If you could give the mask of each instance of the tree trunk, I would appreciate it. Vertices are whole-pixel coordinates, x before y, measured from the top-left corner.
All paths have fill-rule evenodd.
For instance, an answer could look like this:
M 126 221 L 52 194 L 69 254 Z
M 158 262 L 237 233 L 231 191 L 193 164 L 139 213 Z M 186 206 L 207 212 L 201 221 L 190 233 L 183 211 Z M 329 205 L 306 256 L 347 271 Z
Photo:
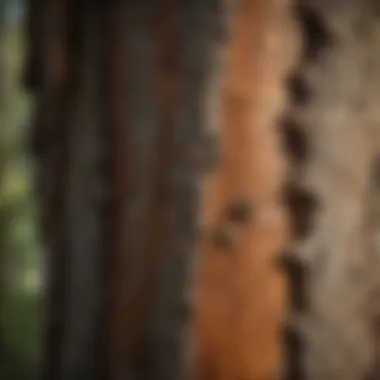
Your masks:
M 289 83 L 289 93 L 292 104 L 283 120 L 283 129 L 292 165 L 285 194 L 285 198 L 289 206 L 293 228 L 294 244 L 290 247 L 287 260 L 292 282 L 292 303 L 294 314 L 291 318 L 287 337 L 289 346 L 288 378 L 307 380 L 366 380 L 375 361 L 373 326 L 375 317 L 373 293 L 378 286 L 378 252 L 373 243 L 377 233 L 376 192 L 372 184 L 372 169 L 379 147 L 378 87 L 379 45 L 378 34 L 380 15 L 376 2 L 339 0 L 327 1 L 308 0 L 298 2 L 296 11 L 303 43 L 299 65 Z
M 179 379 L 187 373 L 190 359 L 189 331 L 193 307 L 191 296 L 198 257 L 198 246 L 204 190 L 209 168 L 215 159 L 219 126 L 211 114 L 218 110 L 219 78 L 214 79 L 214 71 L 222 67 L 217 47 L 225 39 L 229 3 L 215 0 L 176 3 L 168 0 L 155 3 L 148 1 L 113 2 L 105 6 L 89 0 L 78 5 L 74 0 L 35 1 L 30 4 L 28 26 L 31 37 L 27 71 L 25 76 L 26 84 L 37 93 L 33 147 L 39 166 L 38 188 L 43 208 L 43 226 L 48 256 L 45 379 L 63 380 L 104 378 Z
M 48 265 L 44 380 L 145 379 L 173 380 L 188 377 L 205 380 L 264 379 L 283 377 L 294 380 L 363 380 L 372 370 L 376 358 L 374 294 L 378 291 L 378 193 L 372 177 L 378 146 L 377 80 L 379 7 L 371 0 L 244 0 L 140 0 L 100 2 L 92 0 L 30 0 L 28 27 L 31 38 L 25 82 L 38 95 L 32 146 L 40 169 L 36 187 L 42 202 L 42 218 Z M 280 254 L 290 281 L 290 298 L 284 273 L 277 265 Z

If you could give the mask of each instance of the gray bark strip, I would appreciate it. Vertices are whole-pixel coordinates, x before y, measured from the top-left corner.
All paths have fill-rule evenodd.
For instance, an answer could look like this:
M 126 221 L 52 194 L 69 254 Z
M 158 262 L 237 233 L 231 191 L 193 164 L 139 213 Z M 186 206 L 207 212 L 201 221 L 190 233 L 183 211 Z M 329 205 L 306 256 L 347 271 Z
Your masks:
M 83 38 L 82 53 L 78 58 L 78 91 L 74 96 L 71 112 L 69 150 L 69 175 L 66 189 L 67 197 L 67 208 L 65 218 L 67 233 L 67 279 L 64 335 L 61 350 L 61 380 L 92 380 L 100 378 L 103 370 L 99 347 L 100 342 L 103 299 L 103 275 L 102 271 L 104 250 L 104 234 L 106 219 L 102 212 L 107 199 L 104 174 L 102 171 L 107 149 L 104 145 L 104 118 L 102 97 L 104 89 L 103 84 L 106 77 L 104 56 L 105 42 L 103 18 L 107 9 L 89 0 L 85 5 L 82 36 Z
M 189 359 L 188 330 L 191 324 L 191 314 L 194 306 L 191 302 L 191 295 L 197 261 L 197 240 L 201 221 L 203 193 L 202 188 L 205 160 L 209 152 L 210 129 L 215 129 L 213 138 L 217 138 L 218 127 L 210 125 L 212 118 L 208 115 L 210 104 L 204 96 L 220 96 L 209 86 L 219 86 L 212 74 L 214 69 L 219 70 L 221 63 L 218 48 L 219 43 L 223 44 L 226 34 L 220 32 L 226 27 L 223 22 L 224 8 L 225 4 L 218 1 L 183 1 L 180 6 L 180 74 L 179 83 L 180 89 L 179 110 L 173 137 L 174 161 L 169 173 L 168 184 L 171 195 L 167 205 L 168 219 L 167 239 L 163 248 L 162 259 L 158 269 L 156 297 L 152 323 L 153 355 L 154 361 L 152 372 L 155 379 L 172 380 L 189 377 Z M 214 105 L 214 112 L 219 112 L 218 107 Z
M 116 69 L 113 73 L 117 82 L 114 90 L 116 99 L 114 146 L 115 165 L 116 217 L 116 245 L 111 266 L 115 280 L 111 279 L 112 287 L 112 307 L 110 319 L 112 333 L 111 344 L 115 347 L 116 353 L 112 359 L 111 371 L 115 377 L 124 377 L 132 371 L 136 377 L 138 370 L 135 356 L 141 345 L 142 305 L 148 301 L 144 292 L 150 265 L 146 253 L 149 242 L 149 232 L 147 226 L 150 220 L 154 191 L 155 165 L 157 158 L 155 154 L 158 126 L 157 98 L 155 91 L 157 86 L 156 51 L 156 44 L 153 25 L 155 2 L 151 0 L 128 1 L 119 6 L 119 13 L 115 22 L 122 25 L 116 26 L 117 40 L 114 55 Z
M 372 331 L 372 317 L 369 306 L 369 291 L 371 287 L 371 267 L 368 230 L 365 226 L 367 216 L 368 180 L 374 154 L 369 119 L 372 94 L 368 92 L 370 81 L 368 71 L 371 61 L 372 49 L 376 49 L 373 39 L 380 21 L 373 11 L 371 1 L 348 1 L 336 0 L 330 1 L 308 0 L 299 2 L 298 16 L 304 41 L 303 56 L 292 82 L 293 107 L 290 111 L 290 121 L 307 148 L 293 169 L 293 195 L 290 207 L 293 219 L 301 228 L 295 228 L 296 241 L 293 260 L 298 262 L 299 270 L 294 272 L 293 282 L 299 296 L 293 305 L 295 314 L 291 322 L 293 333 L 293 357 L 288 361 L 289 369 L 288 378 L 294 380 L 362 380 L 368 374 L 374 358 Z M 316 209 L 307 205 L 318 204 Z
M 150 0 L 138 1 L 133 5 L 128 5 L 126 9 L 126 48 L 128 56 L 128 78 L 126 86 L 128 94 L 124 117 L 128 125 L 124 127 L 124 148 L 128 153 L 128 159 L 125 166 L 128 186 L 127 192 L 128 198 L 126 206 L 123 210 L 124 247 L 127 254 L 128 266 L 133 268 L 125 279 L 125 285 L 121 288 L 127 292 L 127 299 L 141 287 L 147 268 L 144 256 L 147 244 L 146 237 L 146 228 L 153 199 L 154 188 L 153 183 L 155 175 L 155 148 L 158 132 L 158 121 L 157 98 L 154 91 L 157 86 L 156 51 L 153 23 L 154 2 Z

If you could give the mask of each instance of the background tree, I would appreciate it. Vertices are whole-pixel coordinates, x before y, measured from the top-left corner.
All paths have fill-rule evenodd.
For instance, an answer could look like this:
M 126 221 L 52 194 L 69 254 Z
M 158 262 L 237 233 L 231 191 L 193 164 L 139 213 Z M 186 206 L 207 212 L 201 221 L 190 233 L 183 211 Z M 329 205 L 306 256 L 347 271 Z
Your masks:
M 5 263 L 4 256 L 6 247 L 5 246 L 5 230 L 6 226 L 5 219 L 5 211 L 3 207 L 0 210 L 0 239 L 1 243 L 0 248 L 0 269 L 1 267 L 0 276 L 0 311 L 3 307 L 3 303 L 5 287 L 4 281 L 5 279 Z M 0 4 L 0 39 L 1 43 L 0 47 L 1 51 L 0 56 L 4 58 L 4 37 L 5 7 L 5 3 Z M 4 106 L 4 88 L 3 84 L 4 80 L 4 63 L 0 60 L 0 114 L 1 116 Z M 4 357 L 5 349 L 4 334 L 1 328 L 0 333 L 0 354 L 2 353 Z M 4 158 L 0 156 L 0 190 L 3 186 L 3 166 Z M 1 134 L 0 137 L 2 137 L 4 126 L 0 130 Z M 3 138 L 0 140 L 3 141 Z M 0 116 L 0 120 L 2 119 Z

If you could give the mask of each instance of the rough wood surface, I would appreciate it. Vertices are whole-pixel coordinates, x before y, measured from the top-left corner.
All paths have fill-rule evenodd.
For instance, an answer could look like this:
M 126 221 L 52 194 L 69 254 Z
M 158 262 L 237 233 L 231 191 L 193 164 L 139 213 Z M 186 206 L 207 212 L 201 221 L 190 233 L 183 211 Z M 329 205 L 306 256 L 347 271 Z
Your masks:
M 378 290 L 377 187 L 370 181 L 379 145 L 378 88 L 379 7 L 375 0 L 159 0 L 112 1 L 106 6 L 99 1 L 29 0 L 28 30 L 30 41 L 24 83 L 37 94 L 32 146 L 38 165 L 37 191 L 40 196 L 48 268 L 47 291 L 45 380 L 85 379 L 181 379 L 186 375 L 204 380 L 267 380 L 287 375 L 290 380 L 361 380 L 370 370 L 376 354 L 373 340 Z M 278 266 L 281 251 L 287 274 Z
M 292 282 L 292 301 L 294 314 L 289 323 L 288 340 L 290 356 L 287 361 L 289 379 L 316 380 L 358 380 L 367 378 L 375 359 L 373 322 L 375 318 L 370 295 L 374 290 L 375 276 L 373 269 L 378 261 L 373 247 L 374 229 L 374 192 L 371 184 L 372 168 L 378 146 L 378 116 L 373 110 L 379 99 L 375 89 L 378 84 L 376 70 L 379 63 L 378 45 L 379 15 L 373 1 L 296 1 L 295 9 L 303 42 L 299 67 L 295 70 L 288 87 L 292 105 L 282 123 L 290 152 L 296 145 L 300 154 L 295 155 L 287 189 L 287 202 L 289 206 L 295 241 L 287 260 Z
M 212 189 L 206 204 L 206 216 L 201 275 L 199 285 L 198 311 L 196 324 L 199 352 L 200 379 L 273 379 L 280 375 L 282 363 L 281 331 L 286 305 L 286 285 L 284 277 L 276 264 L 278 256 L 287 240 L 286 221 L 280 197 L 285 171 L 285 164 L 277 122 L 285 105 L 283 82 L 296 56 L 296 47 L 289 10 L 289 4 L 285 1 L 248 1 L 240 1 L 232 27 L 232 36 L 229 42 L 225 85 L 222 94 L 222 162 L 212 182 Z

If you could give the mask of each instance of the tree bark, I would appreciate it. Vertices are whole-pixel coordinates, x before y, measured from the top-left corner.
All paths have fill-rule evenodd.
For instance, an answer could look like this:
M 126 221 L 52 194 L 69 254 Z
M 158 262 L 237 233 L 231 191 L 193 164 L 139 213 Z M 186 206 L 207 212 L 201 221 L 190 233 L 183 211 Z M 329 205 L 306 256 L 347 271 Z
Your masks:
M 337 379 L 358 380 L 367 378 L 375 361 L 373 322 L 375 318 L 372 295 L 376 288 L 378 254 L 373 248 L 373 241 L 376 235 L 376 196 L 371 184 L 372 168 L 378 147 L 378 112 L 373 112 L 378 105 L 378 68 L 379 56 L 378 45 L 379 11 L 375 1 L 324 1 L 308 0 L 296 2 L 300 31 L 303 41 L 300 62 L 289 83 L 289 93 L 292 104 L 283 122 L 283 129 L 293 166 L 286 192 L 286 198 L 290 211 L 293 228 L 293 245 L 288 256 L 288 267 L 291 276 L 293 314 L 287 336 L 290 355 L 287 360 L 289 379 L 316 380 L 333 380 Z
M 294 380 L 361 380 L 369 373 L 376 357 L 373 324 L 378 314 L 371 305 L 377 289 L 377 195 L 370 185 L 371 169 L 378 150 L 377 81 L 378 56 L 376 51 L 379 7 L 369 0 L 182 0 L 130 0 L 121 1 L 29 0 L 28 30 L 31 38 L 24 83 L 38 95 L 32 143 L 39 170 L 37 185 L 42 207 L 42 225 L 47 249 L 47 295 L 44 380 L 141 379 L 173 380 L 188 377 L 212 380 L 287 378 Z M 290 298 L 284 273 L 276 265 L 282 251 L 290 281 Z M 282 334 L 289 303 L 292 309 L 284 341 Z
M 166 380 L 184 378 L 189 371 L 189 333 L 194 305 L 189 303 L 199 254 L 198 246 L 205 177 L 212 162 L 219 127 L 210 114 L 218 111 L 218 91 L 211 89 L 219 80 L 213 80 L 213 72 L 222 64 L 216 47 L 224 42 L 228 2 L 214 0 L 177 2 L 168 0 L 111 2 L 106 6 L 100 2 L 86 1 L 79 4 L 72 0 L 30 0 L 28 26 L 31 38 L 24 83 L 37 94 L 37 101 L 32 146 L 40 170 L 36 183 L 43 211 L 42 222 L 47 254 L 47 300 L 44 378 L 50 380 L 142 378 Z
M 218 137 L 218 123 L 209 118 L 210 113 L 218 112 L 218 92 L 209 86 L 218 85 L 212 72 L 220 65 L 216 50 L 218 43 L 223 43 L 226 32 L 226 4 L 218 1 L 190 2 L 161 1 L 149 8 L 145 3 L 122 8 L 117 12 L 120 25 L 128 25 L 126 42 L 121 38 L 115 50 L 125 49 L 125 61 L 117 62 L 114 93 L 122 95 L 115 101 L 116 129 L 116 180 L 118 215 L 114 268 L 119 269 L 112 273 L 115 298 L 113 302 L 113 318 L 111 322 L 111 353 L 115 378 L 124 378 L 130 370 L 139 378 L 173 379 L 182 377 L 188 354 L 188 329 L 193 308 L 192 297 L 193 273 L 197 266 L 199 233 L 201 229 L 203 178 L 213 161 Z M 119 25 L 115 34 L 123 30 Z M 126 86 L 127 98 L 122 94 Z
M 283 362 L 282 345 L 280 331 L 285 319 L 286 305 L 286 280 L 276 264 L 278 257 L 288 240 L 286 218 L 280 195 L 285 177 L 284 157 L 278 126 L 278 119 L 286 106 L 284 80 L 296 59 L 296 37 L 290 11 L 291 1 L 258 1 L 242 0 L 239 4 L 229 43 L 225 84 L 222 94 L 221 133 L 223 160 L 211 184 L 212 189 L 206 203 L 205 235 L 202 244 L 202 259 L 197 316 L 198 363 L 201 379 L 268 379 L 281 378 Z

